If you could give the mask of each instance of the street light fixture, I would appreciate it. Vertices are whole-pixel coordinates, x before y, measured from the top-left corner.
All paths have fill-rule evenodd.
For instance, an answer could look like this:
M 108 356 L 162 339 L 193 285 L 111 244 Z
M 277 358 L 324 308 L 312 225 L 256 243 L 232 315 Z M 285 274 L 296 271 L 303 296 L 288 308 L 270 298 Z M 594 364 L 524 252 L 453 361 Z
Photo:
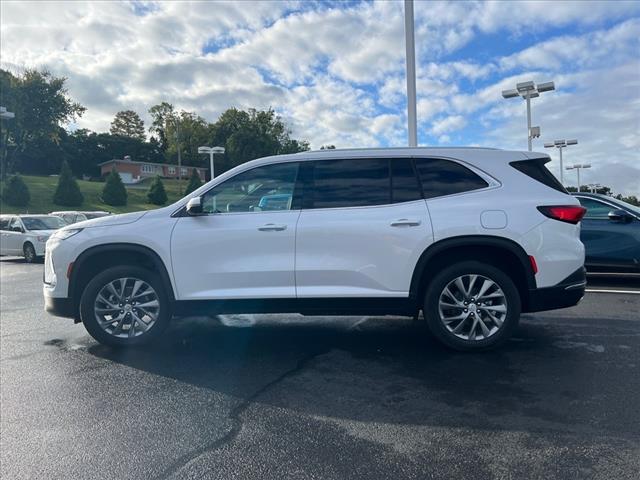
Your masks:
M 199 146 L 198 149 L 198 153 L 203 154 L 209 154 L 210 158 L 210 171 L 211 179 L 213 179 L 215 175 L 214 170 L 214 154 L 225 154 L 225 148 L 217 146 L 218 147 Z
M 545 143 L 544 146 L 546 148 L 558 148 L 559 152 L 560 160 L 560 182 L 564 187 L 563 176 L 563 149 L 571 145 L 575 145 L 579 142 L 575 139 L 571 140 L 567 140 L 561 139 L 563 140 L 556 140 L 551 143 Z
M 540 127 L 531 127 L 531 114 L 530 99 L 538 97 L 540 93 L 550 91 L 555 89 L 554 82 L 545 82 L 536 85 L 533 81 L 528 81 L 526 82 L 517 83 L 516 88 L 502 91 L 502 96 L 506 99 L 520 97 L 526 101 L 527 115 L 528 143 L 528 151 L 532 151 L 532 139 L 537 138 L 540 134 Z
M 582 169 L 586 169 L 591 168 L 591 164 L 574 164 L 574 165 L 566 167 L 566 170 L 570 170 L 574 169 L 577 171 L 577 175 L 578 187 L 577 191 L 580 192 L 580 170 Z

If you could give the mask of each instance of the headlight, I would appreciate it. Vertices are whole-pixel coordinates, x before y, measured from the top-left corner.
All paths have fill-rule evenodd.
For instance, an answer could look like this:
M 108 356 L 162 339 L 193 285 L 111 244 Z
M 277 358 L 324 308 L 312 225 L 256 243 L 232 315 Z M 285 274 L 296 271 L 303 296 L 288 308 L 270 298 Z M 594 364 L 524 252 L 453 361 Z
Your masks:
M 43 243 L 47 241 L 49 237 L 47 236 L 37 236 L 37 241 Z
M 56 231 L 50 238 L 54 239 L 63 240 L 67 239 L 77 234 L 83 230 L 82 228 L 79 228 L 75 229 L 65 229 Z

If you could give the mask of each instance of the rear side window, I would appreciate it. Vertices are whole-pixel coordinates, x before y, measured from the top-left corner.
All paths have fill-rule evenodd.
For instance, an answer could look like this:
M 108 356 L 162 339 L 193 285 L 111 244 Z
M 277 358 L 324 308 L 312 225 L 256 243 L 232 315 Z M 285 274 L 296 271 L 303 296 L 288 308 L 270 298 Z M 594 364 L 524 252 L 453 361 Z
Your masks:
M 381 205 L 390 203 L 389 159 L 339 159 L 337 160 L 325 160 L 315 162 L 314 171 L 314 179 L 312 193 L 313 197 L 312 208 L 328 208 L 351 207 Z
M 488 187 L 488 183 L 468 168 L 455 162 L 439 159 L 415 159 L 415 165 L 421 181 L 424 194 L 424 198 L 430 198 L 471 191 Z
M 549 170 L 545 166 L 550 160 L 547 156 L 542 158 L 511 162 L 510 165 L 517 170 L 531 178 L 557 191 L 564 193 L 568 193 L 562 185 Z
M 392 203 L 396 203 L 407 202 L 422 199 L 422 194 L 420 186 L 410 158 L 394 159 L 390 160 L 391 168 Z

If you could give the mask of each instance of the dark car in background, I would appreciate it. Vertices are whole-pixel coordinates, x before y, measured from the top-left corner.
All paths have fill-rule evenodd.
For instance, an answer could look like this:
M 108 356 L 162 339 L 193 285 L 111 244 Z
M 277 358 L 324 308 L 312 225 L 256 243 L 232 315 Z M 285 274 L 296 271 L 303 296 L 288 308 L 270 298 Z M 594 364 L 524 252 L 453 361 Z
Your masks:
M 640 273 L 640 208 L 608 196 L 598 194 L 582 193 L 574 193 L 581 204 L 587 211 L 581 222 L 581 238 L 586 250 L 585 266 L 589 272 L 619 272 Z

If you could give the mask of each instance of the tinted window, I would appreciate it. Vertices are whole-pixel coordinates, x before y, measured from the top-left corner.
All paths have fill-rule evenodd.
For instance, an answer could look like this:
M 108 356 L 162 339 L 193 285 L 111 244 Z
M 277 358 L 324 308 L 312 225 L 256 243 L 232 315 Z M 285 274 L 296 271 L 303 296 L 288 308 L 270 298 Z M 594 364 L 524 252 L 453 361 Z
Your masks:
M 313 208 L 327 208 L 367 206 L 386 204 L 390 203 L 389 159 L 341 159 L 339 160 L 328 160 L 315 162 L 314 173 L 313 202 Z
M 9 230 L 9 225 L 10 217 L 2 217 L 4 218 L 0 218 L 0 230 Z
M 391 160 L 392 184 L 392 203 L 398 203 L 422 199 L 422 194 L 412 163 L 412 159 L 397 159 Z
M 66 226 L 66 222 L 62 219 L 58 217 L 54 216 L 40 216 L 38 217 L 23 217 L 22 220 L 24 225 L 27 230 L 54 230 Z
M 203 195 L 203 209 L 205 213 L 253 212 L 281 210 L 290 210 L 292 203 L 299 163 L 293 162 L 262 166 L 241 173 L 213 188 Z
M 585 216 L 585 218 L 600 219 L 608 219 L 608 213 L 616 208 L 613 207 L 598 201 L 579 197 L 578 199 L 583 207 L 587 209 Z
M 438 159 L 415 159 L 416 169 L 420 177 L 425 198 L 430 198 L 448 195 L 480 189 L 488 186 L 487 182 L 469 169 L 457 163 L 450 161 Z
M 547 157 L 542 158 L 522 161 L 511 162 L 510 165 L 522 173 L 535 180 L 555 190 L 565 193 L 568 193 L 562 185 L 546 167 L 545 164 L 551 160 Z

